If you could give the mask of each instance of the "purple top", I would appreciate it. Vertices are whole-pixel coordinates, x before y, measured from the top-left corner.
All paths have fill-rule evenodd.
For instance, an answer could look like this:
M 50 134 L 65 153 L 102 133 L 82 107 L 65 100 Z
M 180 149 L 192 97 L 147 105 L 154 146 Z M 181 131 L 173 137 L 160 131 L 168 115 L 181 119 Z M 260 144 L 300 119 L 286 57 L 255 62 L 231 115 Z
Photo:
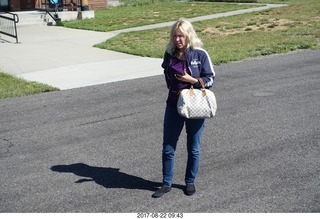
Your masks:
M 188 74 L 190 74 L 189 69 L 188 69 L 186 60 L 181 60 L 175 57 L 173 57 L 171 61 L 172 61 L 169 67 L 170 81 L 170 85 L 169 92 L 167 100 L 167 104 L 172 106 L 175 107 L 176 107 L 178 99 L 178 92 L 183 89 L 188 88 L 190 88 L 190 83 L 179 81 L 180 80 L 176 79 L 175 74 L 183 74 L 184 70 L 186 70 Z

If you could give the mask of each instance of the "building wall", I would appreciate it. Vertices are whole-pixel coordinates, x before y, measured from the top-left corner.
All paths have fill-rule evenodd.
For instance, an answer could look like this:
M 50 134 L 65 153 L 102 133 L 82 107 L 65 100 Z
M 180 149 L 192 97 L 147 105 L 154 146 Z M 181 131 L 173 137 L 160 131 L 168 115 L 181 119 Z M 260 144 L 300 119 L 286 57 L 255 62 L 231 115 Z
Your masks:
M 26 9 L 33 9 L 35 5 L 35 0 L 23 0 L 25 1 L 20 1 L 21 7 L 21 8 Z
M 9 3 L 10 6 L 10 10 L 14 11 L 21 10 L 21 7 L 20 0 L 10 0 Z
M 90 10 L 103 9 L 107 8 L 107 0 L 88 0 L 89 8 Z
M 9 0 L 10 11 L 15 11 L 26 10 L 36 8 L 35 2 L 37 1 L 35 0 Z M 90 10 L 105 9 L 107 8 L 108 4 L 107 5 L 107 0 L 87 0 L 88 4 Z M 36 7 L 40 7 L 44 8 L 48 6 L 48 4 L 49 0 L 41 0 L 37 2 L 41 5 L 39 5 Z M 76 3 L 79 4 L 80 4 L 81 0 L 63 0 L 62 2 L 65 4 L 67 4 L 71 2 L 71 1 Z
M 12 11 L 25 10 L 31 9 L 34 8 L 35 4 L 35 0 L 11 0 L 9 1 L 10 3 L 10 8 Z

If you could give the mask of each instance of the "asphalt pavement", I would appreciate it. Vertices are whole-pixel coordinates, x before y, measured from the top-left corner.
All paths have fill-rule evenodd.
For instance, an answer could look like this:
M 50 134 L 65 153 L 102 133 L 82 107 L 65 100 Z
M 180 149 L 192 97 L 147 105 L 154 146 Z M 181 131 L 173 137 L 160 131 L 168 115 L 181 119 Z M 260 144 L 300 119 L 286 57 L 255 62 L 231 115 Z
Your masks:
M 190 197 L 182 192 L 186 161 L 185 134 L 183 130 L 176 153 L 174 184 L 171 192 L 159 199 L 155 199 L 150 196 L 161 184 L 161 150 L 163 114 L 167 92 L 163 76 L 156 76 L 46 93 L 24 97 L 4 99 L 0 100 L 0 212 L 38 212 L 42 213 L 61 212 L 74 212 L 125 213 L 146 212 L 225 213 L 278 212 L 282 213 L 293 212 L 320 212 L 320 168 L 319 151 L 320 135 L 319 117 L 320 99 L 319 49 L 314 51 L 301 51 L 284 55 L 276 55 L 223 65 L 216 66 L 217 76 L 213 90 L 217 96 L 218 106 L 217 116 L 207 121 L 202 141 L 200 171 L 196 183 L 197 193 Z

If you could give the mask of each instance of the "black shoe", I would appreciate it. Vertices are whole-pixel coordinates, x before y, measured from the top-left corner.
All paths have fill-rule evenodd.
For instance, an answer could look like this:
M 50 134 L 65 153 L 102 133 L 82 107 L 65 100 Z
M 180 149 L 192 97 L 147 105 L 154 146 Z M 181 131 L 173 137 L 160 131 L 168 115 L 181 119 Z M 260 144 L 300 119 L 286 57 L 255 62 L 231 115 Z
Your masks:
M 187 196 L 191 196 L 191 195 L 195 194 L 196 190 L 194 184 L 187 184 L 186 186 L 185 193 Z
M 166 193 L 171 191 L 171 187 L 164 186 L 162 187 L 158 190 L 151 196 L 154 198 L 159 198 L 161 197 Z

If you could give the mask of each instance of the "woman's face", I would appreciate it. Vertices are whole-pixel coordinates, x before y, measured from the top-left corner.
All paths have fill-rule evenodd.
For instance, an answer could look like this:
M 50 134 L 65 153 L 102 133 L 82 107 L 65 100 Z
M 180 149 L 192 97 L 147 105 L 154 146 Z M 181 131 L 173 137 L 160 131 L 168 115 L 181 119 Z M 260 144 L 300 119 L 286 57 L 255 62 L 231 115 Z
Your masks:
M 177 29 L 174 34 L 173 36 L 173 40 L 176 47 L 180 50 L 184 50 L 186 48 L 187 44 L 187 37 L 178 29 Z

